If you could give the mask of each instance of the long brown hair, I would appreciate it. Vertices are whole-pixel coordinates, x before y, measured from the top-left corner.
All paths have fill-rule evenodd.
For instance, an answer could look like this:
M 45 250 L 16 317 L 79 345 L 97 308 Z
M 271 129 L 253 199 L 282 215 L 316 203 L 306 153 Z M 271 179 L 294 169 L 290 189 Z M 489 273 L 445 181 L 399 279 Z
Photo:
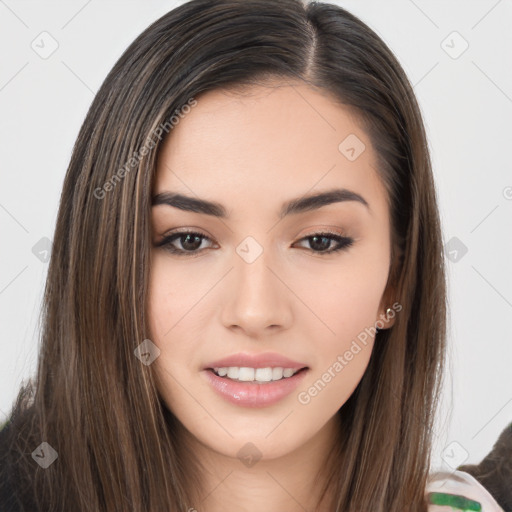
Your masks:
M 440 390 L 444 362 L 446 309 L 445 273 L 439 216 L 425 132 L 418 104 L 406 75 L 387 45 L 359 19 L 337 5 L 295 0 L 192 0 L 170 11 L 147 28 L 124 52 L 98 91 L 76 140 L 62 191 L 43 303 L 41 345 L 36 378 L 21 390 L 11 416 L 11 427 L 15 432 L 10 453 L 17 466 L 20 489 L 32 488 L 37 498 L 33 510 L 127 511 L 143 512 L 186 511 L 199 505 L 200 464 L 187 449 L 185 429 L 159 399 L 152 370 L 133 355 L 137 345 L 150 336 L 147 319 L 148 277 L 150 270 L 150 206 L 156 159 L 164 131 L 172 136 L 169 119 L 176 119 L 206 91 L 221 88 L 242 88 L 275 80 L 301 80 L 354 111 L 365 128 L 379 158 L 379 172 L 388 193 L 392 227 L 392 259 L 388 283 L 402 308 L 392 328 L 379 331 L 367 370 L 353 394 L 340 410 L 339 440 L 326 464 L 327 489 L 335 498 L 329 511 L 427 511 L 424 493 L 429 469 L 433 422 Z M 42 470 L 29 454 L 44 440 L 58 452 L 57 462 Z

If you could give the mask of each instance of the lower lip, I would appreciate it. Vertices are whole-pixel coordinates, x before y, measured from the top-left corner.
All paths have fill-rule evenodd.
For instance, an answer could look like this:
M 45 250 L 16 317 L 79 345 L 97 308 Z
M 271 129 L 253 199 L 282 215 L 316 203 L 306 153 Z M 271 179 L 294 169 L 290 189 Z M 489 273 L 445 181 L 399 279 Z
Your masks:
M 263 407 L 275 404 L 294 391 L 307 373 L 308 369 L 303 369 L 291 377 L 285 378 L 278 381 L 262 382 L 240 382 L 217 376 L 212 370 L 206 370 L 202 372 L 206 377 L 208 381 L 215 391 L 222 397 L 233 404 L 248 407 Z

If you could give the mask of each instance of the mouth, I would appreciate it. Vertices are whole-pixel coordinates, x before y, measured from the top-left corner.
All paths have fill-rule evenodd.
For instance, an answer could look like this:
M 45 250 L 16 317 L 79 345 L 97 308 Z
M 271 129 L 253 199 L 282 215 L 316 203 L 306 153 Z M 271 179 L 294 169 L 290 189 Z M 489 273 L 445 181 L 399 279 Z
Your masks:
M 294 368 L 272 367 L 257 368 L 247 367 L 211 367 L 204 369 L 201 373 L 216 394 L 231 404 L 244 407 L 261 408 L 276 404 L 291 394 L 299 385 L 309 371 L 309 367 Z

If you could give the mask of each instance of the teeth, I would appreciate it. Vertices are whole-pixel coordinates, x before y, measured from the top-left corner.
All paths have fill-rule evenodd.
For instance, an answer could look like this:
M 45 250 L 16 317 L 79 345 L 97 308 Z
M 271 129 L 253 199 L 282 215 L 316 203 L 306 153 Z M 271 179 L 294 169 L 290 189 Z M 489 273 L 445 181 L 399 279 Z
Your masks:
M 262 382 L 266 382 L 275 381 L 290 377 L 299 371 L 291 368 L 274 367 L 258 368 L 257 369 L 248 367 L 218 367 L 213 369 L 218 376 L 225 377 L 243 382 L 249 382 L 253 381 Z
M 272 369 L 272 380 L 278 380 L 282 378 L 283 376 L 283 368 L 277 367 Z

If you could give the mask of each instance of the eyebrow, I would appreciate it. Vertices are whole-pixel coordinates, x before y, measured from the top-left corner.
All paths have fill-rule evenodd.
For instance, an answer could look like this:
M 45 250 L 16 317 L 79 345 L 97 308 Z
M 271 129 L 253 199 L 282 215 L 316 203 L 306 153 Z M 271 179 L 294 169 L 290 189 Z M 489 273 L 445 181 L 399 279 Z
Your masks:
M 342 188 L 340 189 L 334 189 L 290 200 L 283 204 L 279 213 L 280 219 L 292 214 L 296 214 L 317 209 L 332 204 L 342 202 L 353 201 L 362 204 L 371 210 L 368 203 L 362 196 L 355 192 Z M 166 192 L 162 192 L 152 197 L 152 206 L 163 205 L 168 205 L 183 210 L 212 216 L 224 219 L 229 217 L 224 206 L 217 202 L 195 198 L 176 193 Z

